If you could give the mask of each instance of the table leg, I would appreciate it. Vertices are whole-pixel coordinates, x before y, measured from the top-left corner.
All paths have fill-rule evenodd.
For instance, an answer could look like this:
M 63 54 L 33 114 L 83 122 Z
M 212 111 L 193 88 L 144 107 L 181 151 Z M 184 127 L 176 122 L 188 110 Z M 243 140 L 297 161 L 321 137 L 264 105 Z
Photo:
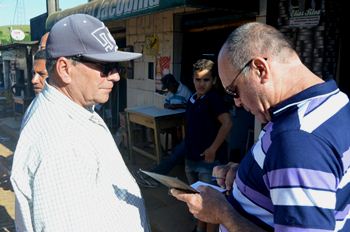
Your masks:
M 129 119 L 129 114 L 127 111 L 126 116 L 127 123 L 128 137 L 128 159 L 132 162 L 130 163 L 134 163 L 133 150 L 133 141 L 132 132 L 133 134 L 132 129 L 132 124 Z
M 160 130 L 158 125 L 159 124 L 155 122 L 154 125 L 155 125 L 154 130 L 155 146 L 155 150 L 156 160 L 157 164 L 159 164 L 161 159 L 161 151 L 160 134 Z

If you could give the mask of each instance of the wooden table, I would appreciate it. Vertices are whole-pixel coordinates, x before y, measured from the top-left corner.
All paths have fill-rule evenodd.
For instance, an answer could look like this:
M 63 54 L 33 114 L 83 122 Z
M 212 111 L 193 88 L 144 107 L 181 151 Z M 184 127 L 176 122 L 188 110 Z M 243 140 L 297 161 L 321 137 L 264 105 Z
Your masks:
M 175 110 L 160 108 L 153 106 L 142 106 L 140 107 L 126 108 L 126 115 L 128 131 L 129 149 L 129 158 L 134 162 L 133 151 L 135 151 L 147 157 L 155 160 L 159 164 L 161 157 L 161 151 L 160 134 L 161 130 L 165 129 L 170 128 L 181 126 L 183 135 L 185 130 L 185 117 L 184 119 L 185 109 L 177 109 Z M 150 153 L 140 148 L 135 146 L 133 135 L 133 124 L 137 124 L 153 129 L 155 146 L 154 153 Z

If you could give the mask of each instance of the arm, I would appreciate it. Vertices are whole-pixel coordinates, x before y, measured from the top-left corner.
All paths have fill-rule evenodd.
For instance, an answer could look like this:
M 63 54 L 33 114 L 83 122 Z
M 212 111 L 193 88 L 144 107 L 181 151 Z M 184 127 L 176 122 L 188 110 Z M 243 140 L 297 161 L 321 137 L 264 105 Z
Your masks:
M 171 189 L 171 194 L 180 201 L 184 201 L 187 205 L 190 211 L 195 217 L 202 221 L 215 224 L 220 224 L 224 225 L 229 232 L 238 232 L 242 231 L 249 232 L 254 232 L 265 231 L 240 215 L 229 203 L 225 198 L 223 194 L 209 187 L 202 186 L 200 190 L 200 194 L 190 194 L 184 193 L 178 190 Z
M 232 126 L 232 122 L 229 113 L 223 113 L 219 115 L 217 119 L 221 124 L 220 128 L 216 137 L 211 146 L 204 151 L 203 154 L 205 157 L 205 161 L 208 162 L 213 162 L 215 159 L 215 155 L 217 150 L 225 140 Z

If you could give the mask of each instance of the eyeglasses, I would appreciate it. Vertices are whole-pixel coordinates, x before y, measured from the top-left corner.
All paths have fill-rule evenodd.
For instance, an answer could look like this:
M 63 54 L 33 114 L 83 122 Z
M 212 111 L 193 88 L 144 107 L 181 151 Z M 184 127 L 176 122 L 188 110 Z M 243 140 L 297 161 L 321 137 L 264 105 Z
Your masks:
M 233 80 L 230 85 L 225 88 L 225 92 L 230 95 L 234 98 L 239 98 L 240 96 L 238 91 L 237 86 L 234 85 L 236 81 L 239 77 L 242 72 L 243 72 L 245 68 L 249 66 L 253 60 L 254 59 L 252 59 L 248 61 L 238 73 Z
M 98 69 L 103 75 L 104 76 L 109 76 L 111 73 L 118 72 L 119 67 L 117 63 L 106 63 L 98 62 L 86 59 L 80 56 L 71 56 L 73 57 L 68 57 L 66 58 L 71 59 L 78 62 L 83 63 L 89 63 L 98 67 Z

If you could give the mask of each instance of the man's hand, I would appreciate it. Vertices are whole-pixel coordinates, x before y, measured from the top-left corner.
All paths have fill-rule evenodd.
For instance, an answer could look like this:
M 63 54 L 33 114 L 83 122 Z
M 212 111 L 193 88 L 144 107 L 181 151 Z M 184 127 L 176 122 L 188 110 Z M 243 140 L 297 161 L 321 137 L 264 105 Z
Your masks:
M 177 199 L 186 203 L 188 207 L 190 212 L 197 218 L 202 221 L 214 224 L 222 224 L 222 219 L 223 219 L 222 215 L 226 208 L 231 207 L 225 198 L 224 194 L 217 191 L 210 187 L 204 186 L 199 186 L 200 194 L 191 194 L 185 193 L 179 190 L 171 189 L 171 194 Z
M 189 210 L 195 217 L 202 221 L 214 224 L 221 224 L 230 232 L 260 232 L 265 231 L 247 219 L 241 216 L 229 203 L 225 198 L 224 194 L 210 187 L 205 186 L 201 186 L 199 189 L 200 193 L 186 193 L 179 190 L 173 189 L 170 190 L 170 193 L 179 200 L 184 202 L 188 205 Z
M 204 161 L 208 163 L 211 163 L 215 161 L 216 150 L 210 147 L 208 148 L 200 155 L 204 156 Z
M 229 163 L 225 165 L 221 165 L 214 167 L 212 175 L 215 177 L 217 177 L 217 182 L 220 187 L 224 188 L 229 191 L 230 190 L 232 189 L 233 182 L 236 176 L 236 174 L 239 164 L 237 163 L 229 162 Z

